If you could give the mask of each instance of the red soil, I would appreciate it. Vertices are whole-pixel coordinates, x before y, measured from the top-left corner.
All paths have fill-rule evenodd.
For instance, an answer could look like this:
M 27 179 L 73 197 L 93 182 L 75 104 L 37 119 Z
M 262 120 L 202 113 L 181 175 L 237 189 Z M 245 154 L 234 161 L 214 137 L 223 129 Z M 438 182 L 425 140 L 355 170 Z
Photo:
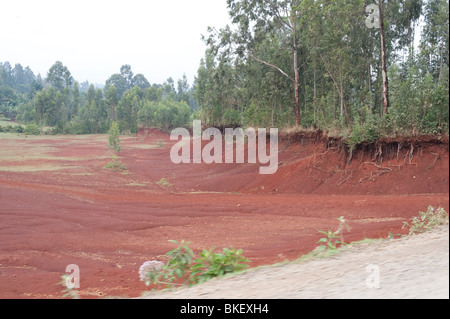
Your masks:
M 259 164 L 172 164 L 169 154 L 172 143 L 167 134 L 150 130 L 146 136 L 124 138 L 120 160 L 129 168 L 129 175 L 102 169 L 109 159 L 97 157 L 112 155 L 106 145 L 106 139 L 79 139 L 69 136 L 64 139 L 17 139 L 12 147 L 10 140 L 0 139 L 0 149 L 36 147 L 40 143 L 51 146 L 47 153 L 52 158 L 0 163 L 0 166 L 52 164 L 69 166 L 61 170 L 24 172 L 0 171 L 0 298 L 62 298 L 63 286 L 59 284 L 68 264 L 77 264 L 80 269 L 80 287 L 77 291 L 83 299 L 112 296 L 137 297 L 148 288 L 139 280 L 138 269 L 143 262 L 155 259 L 164 260 L 164 254 L 175 246 L 167 240 L 189 240 L 194 251 L 215 246 L 218 250 L 227 247 L 242 248 L 252 267 L 295 259 L 317 247 L 317 242 L 322 236 L 318 230 L 336 230 L 339 216 L 344 216 L 352 229 L 343 235 L 346 242 L 370 238 L 387 237 L 389 233 L 404 234 L 402 223 L 431 205 L 449 210 L 449 170 L 448 141 L 424 140 L 402 141 L 400 149 L 397 142 L 389 141 L 379 147 L 366 147 L 355 152 L 349 165 L 348 155 L 337 142 L 333 143 L 320 137 L 295 137 L 289 142 L 285 139 L 280 144 L 278 173 L 271 175 L 258 175 Z M 165 178 L 172 186 L 157 185 L 160 178 Z M 160 140 L 165 144 L 160 148 L 149 148 Z M 75 162 L 67 160 L 72 156 L 79 158 Z

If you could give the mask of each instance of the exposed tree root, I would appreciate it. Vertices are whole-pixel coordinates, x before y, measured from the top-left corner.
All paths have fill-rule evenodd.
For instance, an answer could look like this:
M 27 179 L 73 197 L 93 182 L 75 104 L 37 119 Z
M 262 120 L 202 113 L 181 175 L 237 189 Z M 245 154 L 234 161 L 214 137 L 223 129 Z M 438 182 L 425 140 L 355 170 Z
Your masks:
M 338 182 L 338 186 L 340 186 L 349 180 L 353 177 L 353 170 L 350 170 L 350 174 L 347 173 L 348 171 L 349 170 L 345 170 L 343 175 L 342 173 L 340 179 Z M 343 179 L 342 179 L 345 173 L 346 177 Z
M 431 154 L 435 156 L 435 158 L 432 164 L 427 167 L 427 169 L 431 169 L 436 163 L 437 161 L 440 157 L 440 155 L 432 152 L 430 152 Z
M 379 169 L 377 171 L 373 171 L 369 173 L 364 173 L 369 176 L 367 176 L 360 179 L 359 183 L 361 183 L 365 181 L 371 181 L 375 182 L 376 180 L 377 179 L 384 174 L 391 172 L 392 172 L 392 169 L 388 167 L 383 167 L 373 162 L 364 162 L 363 165 L 370 164 L 375 166 Z

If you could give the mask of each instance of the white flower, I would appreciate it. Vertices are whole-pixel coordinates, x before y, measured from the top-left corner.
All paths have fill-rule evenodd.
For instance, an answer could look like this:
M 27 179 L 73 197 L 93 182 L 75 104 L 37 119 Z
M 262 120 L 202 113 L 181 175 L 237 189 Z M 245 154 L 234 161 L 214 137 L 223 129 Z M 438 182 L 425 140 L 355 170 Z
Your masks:
M 139 269 L 139 273 L 140 281 L 142 281 L 146 282 L 148 279 L 147 274 L 152 272 L 152 271 L 161 269 L 164 264 L 163 262 L 155 260 L 151 260 L 153 261 L 147 261 L 142 264 Z

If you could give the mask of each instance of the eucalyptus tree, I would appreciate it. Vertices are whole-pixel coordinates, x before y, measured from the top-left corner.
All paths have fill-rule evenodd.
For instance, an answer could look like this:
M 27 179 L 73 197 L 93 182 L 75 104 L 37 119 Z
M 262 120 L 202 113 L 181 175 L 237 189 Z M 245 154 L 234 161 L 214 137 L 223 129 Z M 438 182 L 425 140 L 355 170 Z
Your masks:
M 79 84 L 76 80 L 73 85 L 73 90 L 72 95 L 73 97 L 71 105 L 71 109 L 70 118 L 71 118 L 77 114 L 80 103 L 80 97 Z
M 109 105 L 109 115 L 113 123 L 116 119 L 116 109 L 119 99 L 118 100 L 117 90 L 115 86 L 113 85 L 109 85 L 105 92 L 106 103 Z
M 427 0 L 424 9 L 424 27 L 422 32 L 421 45 L 422 54 L 426 56 L 427 60 L 427 69 L 432 75 L 438 79 L 438 85 L 442 84 L 445 71 L 448 73 L 449 55 L 449 0 Z
M 66 109 L 64 103 L 64 93 L 57 90 L 53 87 L 48 88 L 36 93 L 33 101 L 37 118 L 37 123 L 41 125 L 46 125 L 53 126 L 60 121 L 67 122 L 67 116 Z
M 227 52 L 230 56 L 237 55 L 241 57 L 245 56 L 279 72 L 291 82 L 293 86 L 294 95 L 293 108 L 295 119 L 295 124 L 300 125 L 301 121 L 300 114 L 299 75 L 298 54 L 299 46 L 298 37 L 300 24 L 298 22 L 300 0 L 227 0 L 228 9 L 233 24 L 237 26 L 237 31 L 226 30 L 222 30 L 222 35 L 220 39 L 216 38 L 211 33 L 207 43 L 220 48 L 229 47 Z M 276 62 L 271 59 L 262 59 L 257 49 L 261 49 L 261 43 L 266 39 L 268 34 L 273 34 L 276 33 L 279 44 L 279 49 L 291 56 L 291 62 L 290 66 L 286 68 L 281 66 Z
M 135 76 L 131 69 L 131 66 L 127 64 L 121 66 L 120 73 L 113 74 L 106 80 L 104 90 L 106 92 L 110 86 L 114 86 L 117 91 L 117 99 L 121 98 L 125 91 L 133 89 L 134 86 L 137 86 L 142 89 L 150 88 L 150 84 L 143 74 L 136 74 Z
M 400 50 L 408 47 L 409 54 L 413 56 L 414 28 L 414 24 L 419 19 L 422 12 L 423 0 L 378 0 L 379 26 L 379 33 L 381 41 L 381 69 L 383 84 L 383 114 L 387 115 L 389 107 L 389 85 L 387 73 L 389 56 L 389 50 L 391 50 L 391 54 L 394 55 L 395 50 Z
M 67 67 L 63 65 L 61 61 L 56 61 L 50 68 L 47 74 L 46 81 L 53 87 L 57 90 L 61 91 L 65 88 L 70 88 L 74 81 L 74 79 L 71 74 Z

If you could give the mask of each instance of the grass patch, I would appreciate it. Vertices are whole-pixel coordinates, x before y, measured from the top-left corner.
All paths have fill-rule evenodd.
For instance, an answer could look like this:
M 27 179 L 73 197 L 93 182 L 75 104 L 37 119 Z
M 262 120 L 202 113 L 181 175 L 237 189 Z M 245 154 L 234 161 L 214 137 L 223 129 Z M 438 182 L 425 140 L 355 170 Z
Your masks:
M 71 144 L 75 147 L 91 145 L 100 149 L 104 147 L 105 135 L 74 136 L 76 135 L 42 136 L 33 135 L 25 136 L 24 134 L 10 133 L 0 133 L 0 171 L 19 172 L 54 171 L 70 168 L 81 168 L 81 161 L 91 161 L 106 159 L 110 156 L 88 154 L 85 156 L 65 156 L 65 152 L 58 152 Z
M 155 184 L 165 187 L 171 187 L 174 185 L 172 184 L 169 182 L 168 182 L 166 178 L 162 178 Z
M 146 150 L 156 149 L 160 149 L 164 148 L 165 142 L 160 139 L 154 144 L 135 144 L 127 145 L 127 147 L 135 149 Z M 140 142 L 142 141 L 140 140 L 139 140 Z
M 141 183 L 129 183 L 125 185 L 130 186 L 137 186 L 142 187 L 147 186 L 147 184 Z
M 151 144 L 136 144 L 132 145 L 127 145 L 127 148 L 134 149 L 147 150 L 153 149 L 157 149 L 161 148 L 157 145 Z
M 105 165 L 104 168 L 115 172 L 119 171 L 124 172 L 128 171 L 128 168 L 119 160 L 118 160 L 116 156 L 113 156 L 112 160 Z
M 9 166 L 0 166 L 0 171 L 13 172 L 28 172 L 49 171 L 54 171 L 66 169 L 79 168 L 76 166 L 68 166 L 49 164 L 46 164 L 42 165 L 25 165 L 19 166 L 21 165 Z

